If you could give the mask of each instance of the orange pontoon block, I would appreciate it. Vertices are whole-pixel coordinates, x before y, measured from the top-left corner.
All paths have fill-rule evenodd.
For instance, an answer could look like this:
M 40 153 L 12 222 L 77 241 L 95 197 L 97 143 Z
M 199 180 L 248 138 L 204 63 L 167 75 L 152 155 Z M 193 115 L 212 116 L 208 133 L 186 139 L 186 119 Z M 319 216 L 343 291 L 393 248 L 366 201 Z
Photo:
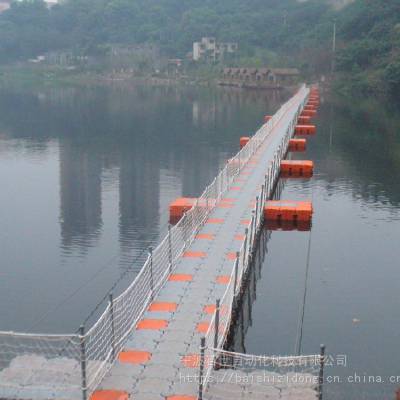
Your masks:
M 310 231 L 311 229 L 311 221 L 268 221 L 267 219 L 265 226 L 266 230 L 277 231 Z
M 280 173 L 282 177 L 310 177 L 313 175 L 313 171 L 314 165 L 313 161 L 305 160 L 282 160 L 280 167 Z
M 304 152 L 306 149 L 306 139 L 290 139 L 289 144 L 289 151 L 292 152 Z
M 316 111 L 317 113 L 317 107 L 313 105 L 305 105 L 304 110 L 307 111 Z
M 265 123 L 269 122 L 272 118 L 273 117 L 269 115 L 265 115 L 267 116 L 264 116 L 264 121 Z
M 280 201 L 267 201 L 264 210 L 264 218 L 268 221 L 311 221 L 313 210 L 311 202 Z
M 316 132 L 316 126 L 314 125 L 297 125 L 295 128 L 295 135 L 306 135 L 306 136 L 310 135 L 314 135 Z
M 317 112 L 316 110 L 303 110 L 301 114 L 301 116 L 305 116 L 314 117 L 316 116 Z
M 197 199 L 195 198 L 179 198 L 170 203 L 169 209 L 170 213 L 170 222 L 174 224 L 178 222 L 182 217 L 184 213 L 191 209 L 195 203 Z
M 251 138 L 246 136 L 240 138 L 240 149 L 242 149 L 249 141 L 250 139 Z
M 127 400 L 129 399 L 129 395 L 126 391 L 114 390 L 97 390 L 90 396 L 90 400 Z
M 169 209 L 170 215 L 170 224 L 174 224 L 178 223 L 183 216 L 185 212 L 189 211 L 193 206 L 195 206 L 198 199 L 196 198 L 186 198 L 182 197 L 184 198 L 179 198 L 170 203 Z M 205 207 L 203 208 L 211 207 L 215 205 L 215 199 L 208 199 L 208 201 L 201 199 L 197 205 L 199 207 Z
M 298 119 L 298 124 L 306 124 L 306 125 L 311 123 L 311 117 L 309 116 L 299 116 Z

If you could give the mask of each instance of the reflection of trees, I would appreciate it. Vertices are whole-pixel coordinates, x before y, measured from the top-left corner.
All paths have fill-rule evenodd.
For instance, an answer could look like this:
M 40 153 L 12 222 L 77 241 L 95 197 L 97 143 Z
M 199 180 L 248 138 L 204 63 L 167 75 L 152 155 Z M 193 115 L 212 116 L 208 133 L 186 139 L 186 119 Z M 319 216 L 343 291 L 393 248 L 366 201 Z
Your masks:
M 160 221 L 167 221 L 161 216 L 167 212 L 167 204 L 177 195 L 197 196 L 213 178 L 225 159 L 237 150 L 239 136 L 259 126 L 262 116 L 278 107 L 280 95 L 270 96 L 265 93 L 224 89 L 163 87 L 155 88 L 140 86 L 129 87 L 129 82 L 122 86 L 110 88 L 104 87 L 82 89 L 70 88 L 49 88 L 36 92 L 32 90 L 1 88 L 0 93 L 0 130 L 3 136 L 25 140 L 17 142 L 28 152 L 45 152 L 50 140 L 58 139 L 60 146 L 60 225 L 64 250 L 77 249 L 81 251 L 94 244 L 99 237 L 102 227 L 102 192 L 106 183 L 101 179 L 105 170 L 119 170 L 113 177 L 119 180 L 119 240 L 125 256 L 131 257 L 131 249 L 140 248 L 157 239 Z M 193 103 L 200 104 L 199 115 L 201 123 L 195 124 L 193 120 Z

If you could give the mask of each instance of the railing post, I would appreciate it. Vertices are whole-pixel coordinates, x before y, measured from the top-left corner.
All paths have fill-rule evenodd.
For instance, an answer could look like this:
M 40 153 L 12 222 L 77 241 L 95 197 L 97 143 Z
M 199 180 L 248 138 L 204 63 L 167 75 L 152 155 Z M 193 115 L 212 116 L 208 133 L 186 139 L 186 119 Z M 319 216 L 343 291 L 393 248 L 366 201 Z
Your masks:
M 114 317 L 113 298 L 113 294 L 111 291 L 109 294 L 109 307 L 110 313 L 111 333 L 111 338 L 112 356 L 113 360 L 114 360 L 116 356 L 115 339 L 115 326 Z
M 319 372 L 318 391 L 318 396 L 319 400 L 323 399 L 322 398 L 323 385 L 324 377 L 323 379 L 324 374 L 325 354 L 325 345 L 321 344 L 320 349 L 320 368 Z
M 254 223 L 254 209 L 252 212 L 252 215 L 250 227 L 250 234 L 249 238 L 250 238 L 248 242 L 248 259 L 250 258 L 252 246 L 253 246 L 253 241 Z
M 258 223 L 259 207 L 259 203 L 260 201 L 259 196 L 256 196 L 255 214 L 255 223 L 254 232 L 254 236 L 256 236 L 258 227 Z
M 267 199 L 268 193 L 268 174 L 265 174 L 264 179 L 265 195 L 265 200 Z
M 243 269 L 245 268 L 246 255 L 247 251 L 247 244 L 249 239 L 248 238 L 249 230 L 247 227 L 245 230 L 245 238 L 243 248 L 243 257 L 242 261 Z
M 216 301 L 216 305 L 214 329 L 215 329 L 214 336 L 214 349 L 217 349 L 218 347 L 219 326 L 220 314 L 220 299 L 217 299 Z
M 149 251 L 149 255 L 150 265 L 149 264 L 150 270 L 150 288 L 151 294 L 150 296 L 152 301 L 153 299 L 154 282 L 153 279 L 153 248 L 150 246 L 148 250 Z
M 272 164 L 270 164 L 268 176 L 268 195 L 269 199 L 272 199 L 272 191 L 273 187 L 272 182 Z
M 261 193 L 260 210 L 260 220 L 261 222 L 262 215 L 262 211 L 263 205 L 265 201 L 264 197 L 265 191 L 265 186 L 263 183 L 261 189 Z
M 169 272 L 171 273 L 173 268 L 172 267 L 172 251 L 171 234 L 171 225 L 169 222 L 168 227 L 168 248 L 169 266 Z
M 81 380 L 82 398 L 83 400 L 87 400 L 87 389 L 86 384 L 87 380 L 86 373 L 86 358 L 85 337 L 85 329 L 83 325 L 81 325 L 79 329 L 80 342 L 81 372 Z
M 201 337 L 200 348 L 200 356 L 199 375 L 199 385 L 198 400 L 203 400 L 203 382 L 204 368 L 205 348 L 205 337 Z
M 236 257 L 234 271 L 234 286 L 233 295 L 235 299 L 236 294 L 237 284 L 238 276 L 238 272 L 239 260 L 240 252 L 236 252 Z M 245 245 L 246 243 L 247 235 L 247 231 L 246 233 L 246 234 Z

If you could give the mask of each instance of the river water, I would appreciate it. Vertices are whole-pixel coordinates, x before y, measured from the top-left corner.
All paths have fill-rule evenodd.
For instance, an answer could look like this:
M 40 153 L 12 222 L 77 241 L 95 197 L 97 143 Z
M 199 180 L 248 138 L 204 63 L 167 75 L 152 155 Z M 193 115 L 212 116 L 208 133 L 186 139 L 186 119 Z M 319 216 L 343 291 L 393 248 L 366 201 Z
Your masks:
M 157 244 L 167 229 L 169 202 L 179 196 L 198 196 L 229 157 L 238 150 L 239 137 L 254 132 L 265 114 L 274 112 L 288 94 L 249 92 L 221 89 L 124 87 L 109 88 L 55 88 L 29 89 L 4 87 L 0 89 L 0 313 L 1 329 L 37 332 L 74 332 L 84 319 L 88 325 L 105 306 L 101 301 L 111 288 L 117 294 L 131 282 L 144 260 L 148 246 Z M 306 157 L 315 161 L 315 176 L 310 180 L 286 180 L 282 199 L 312 199 L 315 210 L 311 232 L 272 232 L 256 288 L 257 295 L 237 350 L 258 354 L 294 354 L 300 342 L 302 354 L 318 353 L 320 342 L 326 344 L 330 359 L 325 373 L 342 383 L 326 385 L 326 398 L 392 399 L 397 385 L 388 383 L 390 375 L 400 375 L 398 364 L 400 357 L 399 269 L 400 205 L 400 118 L 394 113 L 366 100 L 354 104 L 324 96 L 318 119 L 318 134 L 310 139 Z

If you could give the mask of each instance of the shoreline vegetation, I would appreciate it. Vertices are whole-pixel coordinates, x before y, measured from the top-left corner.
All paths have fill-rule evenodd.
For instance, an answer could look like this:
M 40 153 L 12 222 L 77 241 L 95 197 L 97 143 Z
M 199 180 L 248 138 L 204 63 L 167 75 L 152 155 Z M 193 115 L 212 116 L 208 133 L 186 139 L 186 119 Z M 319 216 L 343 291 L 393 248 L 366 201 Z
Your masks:
M 289 85 L 278 89 L 274 88 L 237 86 L 233 86 L 221 84 L 219 76 L 212 72 L 186 75 L 173 77 L 161 76 L 155 76 L 149 73 L 137 76 L 127 73 L 114 73 L 103 71 L 71 69 L 51 66 L 37 65 L 25 64 L 6 66 L 0 66 L 0 85 L 12 86 L 35 87 L 33 88 L 48 87 L 73 86 L 77 87 L 110 86 L 126 83 L 134 85 L 163 86 L 193 86 L 229 88 L 233 90 L 240 90 L 257 91 L 261 93 L 273 90 L 292 90 L 297 85 Z M 349 101 L 363 97 L 355 93 L 341 90 L 342 86 L 342 82 L 328 77 L 318 82 L 317 78 L 313 79 L 307 79 L 303 76 L 298 80 L 309 84 L 317 82 L 323 87 L 324 91 L 343 98 Z M 382 101 L 383 99 L 387 104 L 394 105 L 383 96 L 376 98 Z
M 104 85 L 112 84 L 120 82 L 128 82 L 158 86 L 175 85 L 219 86 L 247 90 L 284 90 L 293 87 L 297 85 L 290 85 L 278 87 L 270 87 L 239 84 L 231 85 L 221 81 L 221 77 L 212 71 L 207 73 L 201 72 L 199 74 L 193 73 L 189 75 L 166 76 L 161 74 L 157 75 L 150 73 L 145 73 L 138 75 L 134 75 L 130 73 L 118 73 L 107 71 L 99 71 L 87 69 L 83 70 L 63 68 L 50 66 L 25 64 L 17 66 L 0 66 L 0 83 L 32 85 L 38 86 L 43 85 L 47 86 L 56 85 L 77 85 L 81 86 Z
M 0 62 L 2 74 L 13 80 L 28 80 L 30 75 L 46 84 L 56 81 L 84 84 L 107 80 L 127 79 L 123 76 L 103 76 L 97 61 L 101 57 L 108 69 L 132 68 L 140 72 L 161 70 L 162 58 L 166 69 L 174 67 L 167 62 L 185 60 L 188 66 L 187 77 L 166 78 L 151 75 L 135 76 L 135 80 L 163 83 L 184 82 L 206 84 L 214 79 L 210 73 L 222 66 L 241 67 L 261 67 L 298 68 L 309 83 L 324 75 L 328 81 L 333 68 L 335 72 L 335 79 L 331 81 L 333 89 L 347 96 L 376 96 L 399 104 L 400 76 L 400 4 L 398 0 L 352 0 L 347 2 L 328 0 L 310 0 L 306 2 L 294 0 L 267 0 L 263 2 L 252 0 L 244 5 L 242 0 L 222 0 L 202 2 L 191 0 L 184 2 L 175 0 L 153 4 L 145 0 L 115 1 L 68 0 L 48 8 L 43 0 L 11 1 L 10 8 L 0 14 Z M 225 59 L 219 64 L 200 66 L 194 59 L 194 44 L 205 36 L 212 38 L 219 42 L 238 45 L 231 60 Z M 35 62 L 43 58 L 53 59 L 49 65 L 64 65 L 65 70 L 27 71 L 10 70 L 12 65 L 29 64 L 28 60 Z M 334 20 L 336 29 L 336 41 L 333 47 Z M 76 63 L 68 64 L 72 58 Z M 335 2 L 341 7 L 334 7 Z

